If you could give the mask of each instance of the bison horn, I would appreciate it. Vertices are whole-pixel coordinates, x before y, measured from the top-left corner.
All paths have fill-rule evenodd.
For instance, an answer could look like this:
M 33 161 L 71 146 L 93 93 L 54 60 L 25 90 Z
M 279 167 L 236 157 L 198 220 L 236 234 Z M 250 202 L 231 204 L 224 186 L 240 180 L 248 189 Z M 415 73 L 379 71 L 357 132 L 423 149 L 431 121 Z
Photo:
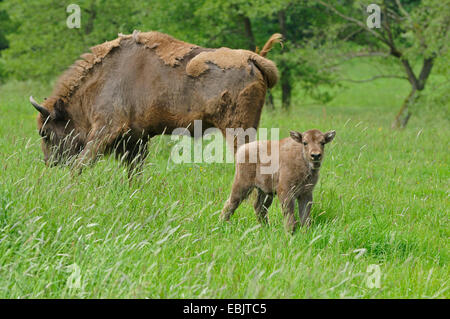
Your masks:
M 50 116 L 50 112 L 44 107 L 40 105 L 36 102 L 32 96 L 30 96 L 30 102 L 36 109 L 37 110 L 45 117 L 46 117 Z

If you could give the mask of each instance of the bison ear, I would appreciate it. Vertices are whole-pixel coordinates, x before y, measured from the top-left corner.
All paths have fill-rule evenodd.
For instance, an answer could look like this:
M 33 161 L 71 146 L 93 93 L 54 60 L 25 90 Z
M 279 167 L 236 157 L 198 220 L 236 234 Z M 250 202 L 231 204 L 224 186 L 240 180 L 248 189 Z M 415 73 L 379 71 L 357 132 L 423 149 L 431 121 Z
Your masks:
M 336 134 L 336 131 L 334 130 L 330 131 L 329 131 L 324 134 L 325 139 L 325 143 L 327 143 L 331 142 L 334 138 Z
M 54 110 L 52 114 L 52 118 L 55 120 L 63 120 L 67 118 L 67 114 L 65 109 L 64 102 L 60 99 L 59 99 L 55 102 L 54 106 Z
M 300 132 L 294 131 L 290 131 L 290 137 L 297 142 L 302 143 L 302 134 Z
M 30 101 L 30 102 L 36 110 L 40 112 L 44 118 L 46 118 L 50 116 L 50 111 L 44 107 L 40 105 L 36 102 L 32 96 L 31 95 L 29 99 Z

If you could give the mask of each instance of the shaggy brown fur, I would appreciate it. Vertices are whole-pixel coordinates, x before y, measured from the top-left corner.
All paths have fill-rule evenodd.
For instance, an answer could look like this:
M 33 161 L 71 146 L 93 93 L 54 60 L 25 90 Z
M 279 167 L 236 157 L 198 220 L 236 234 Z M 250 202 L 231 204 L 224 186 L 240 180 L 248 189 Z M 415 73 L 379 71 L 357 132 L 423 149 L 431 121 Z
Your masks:
M 292 131 L 291 136 L 280 141 L 257 141 L 241 146 L 236 154 L 236 169 L 231 194 L 225 205 L 221 215 L 222 220 L 228 220 L 242 201 L 254 188 L 258 188 L 258 195 L 254 206 L 257 217 L 262 223 L 267 223 L 267 212 L 272 202 L 274 194 L 278 194 L 284 212 L 286 229 L 290 232 L 294 231 L 298 222 L 294 214 L 295 200 L 298 202 L 300 222 L 303 225 L 308 223 L 313 198 L 312 193 L 319 177 L 319 171 L 324 152 L 324 145 L 332 141 L 335 135 L 335 131 L 323 133 L 318 130 L 310 130 L 304 133 Z M 279 153 L 279 168 L 272 174 L 263 174 L 260 168 L 269 166 L 273 163 L 262 163 L 261 156 L 261 149 L 269 155 Z M 255 160 L 251 161 L 252 155 Z
M 59 79 L 50 98 L 45 101 L 42 105 L 52 110 L 57 99 L 60 98 L 64 101 L 67 102 L 71 94 L 75 91 L 77 87 L 83 80 L 89 71 L 97 64 L 101 63 L 104 58 L 115 48 L 120 47 L 121 41 L 133 38 L 136 43 L 143 44 L 146 48 L 155 49 L 156 54 L 168 65 L 175 66 L 180 64 L 179 60 L 198 46 L 183 42 L 163 33 L 153 31 L 141 33 L 135 30 L 132 35 L 127 35 L 119 34 L 118 38 L 114 40 L 102 43 L 91 48 L 91 53 L 86 53 L 80 56 L 82 58 L 76 61 Z
M 183 42 L 161 33 L 155 32 L 140 33 L 136 31 L 131 35 L 121 35 L 116 39 L 94 47 L 61 76 L 51 96 L 40 105 L 33 100 L 31 102 L 40 113 L 38 120 L 38 129 L 43 138 L 43 149 L 46 160 L 52 159 L 59 163 L 65 156 L 77 156 L 77 163 L 79 167 L 95 159 L 97 155 L 115 150 L 133 169 L 146 155 L 146 142 L 154 135 L 171 132 L 177 127 L 187 127 L 192 133 L 194 120 L 203 120 L 203 131 L 210 127 L 217 127 L 224 133 L 227 128 L 257 128 L 267 87 L 273 86 L 277 79 L 277 71 L 274 63 L 250 51 L 223 49 L 207 49 Z M 187 71 L 189 64 L 202 54 L 217 51 L 222 53 L 210 60 L 209 68 L 192 76 Z M 207 60 L 200 57 L 198 65 L 204 65 Z M 241 56 L 242 60 L 236 64 L 236 56 Z
M 278 74 L 277 69 L 274 63 L 268 60 L 261 58 L 261 56 L 253 52 L 245 50 L 234 50 L 227 48 L 221 48 L 216 50 L 207 52 L 203 52 L 198 55 L 189 62 L 186 68 L 187 75 L 188 74 L 195 77 L 199 76 L 209 69 L 208 63 L 212 63 L 223 70 L 233 68 L 241 68 L 247 70 L 247 72 L 251 72 L 252 68 L 249 62 L 253 62 L 256 66 L 262 70 L 267 80 L 269 88 L 273 87 L 276 83 L 278 79 Z

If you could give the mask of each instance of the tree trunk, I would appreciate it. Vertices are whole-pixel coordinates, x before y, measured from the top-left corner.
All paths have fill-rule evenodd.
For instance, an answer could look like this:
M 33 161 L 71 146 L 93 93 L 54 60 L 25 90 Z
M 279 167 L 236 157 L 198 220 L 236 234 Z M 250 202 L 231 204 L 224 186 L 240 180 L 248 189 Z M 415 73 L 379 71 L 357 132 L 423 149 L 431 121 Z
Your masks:
M 251 20 L 246 16 L 242 16 L 242 18 L 244 26 L 245 34 L 248 40 L 248 48 L 249 50 L 254 52 L 256 49 L 256 47 L 254 35 L 252 29 Z
M 413 105 L 417 100 L 419 96 L 418 90 L 413 87 L 410 93 L 404 101 L 401 108 L 396 116 L 394 121 L 392 124 L 392 128 L 405 128 L 412 114 L 411 109 Z
M 280 77 L 282 93 L 282 108 L 287 110 L 290 108 L 291 100 L 291 91 L 292 89 L 290 81 L 290 73 L 289 66 L 282 58 L 279 64 L 279 68 L 281 71 L 281 77 Z M 284 10 L 280 10 L 278 13 L 278 20 L 280 32 L 282 34 L 287 37 L 286 26 L 286 14 Z M 284 53 L 287 48 L 283 48 L 281 52 Z
M 291 92 L 292 88 L 290 82 L 290 77 L 287 70 L 281 73 L 281 79 L 282 99 L 282 107 L 286 110 L 290 109 L 291 99 Z
M 284 10 L 280 10 L 278 13 L 278 18 L 279 28 L 282 35 L 286 37 L 287 36 L 286 29 L 286 15 Z
M 266 102 L 265 103 L 270 110 L 274 110 L 275 108 L 273 96 L 271 92 L 271 90 L 267 90 L 266 98 Z
M 424 89 L 434 64 L 434 56 L 424 59 L 421 71 L 419 77 L 417 78 L 413 71 L 411 66 L 408 60 L 402 58 L 401 61 L 405 69 L 408 79 L 411 84 L 412 88 L 410 93 L 404 101 L 401 107 L 392 124 L 392 128 L 405 128 L 412 114 L 411 110 L 412 106 L 416 103 L 420 96 L 420 92 Z

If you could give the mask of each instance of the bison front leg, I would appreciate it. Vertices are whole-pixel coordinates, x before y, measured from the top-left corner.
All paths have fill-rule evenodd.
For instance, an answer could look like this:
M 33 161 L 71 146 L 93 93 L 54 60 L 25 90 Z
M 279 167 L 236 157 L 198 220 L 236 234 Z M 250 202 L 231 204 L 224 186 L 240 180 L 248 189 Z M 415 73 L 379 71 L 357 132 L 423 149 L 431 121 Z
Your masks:
M 113 143 L 120 134 L 119 130 L 115 131 L 110 129 L 106 130 L 106 125 L 98 126 L 92 130 L 88 136 L 87 141 L 85 146 L 76 159 L 75 159 L 73 167 L 74 171 L 80 174 L 85 167 L 93 163 L 97 159 L 99 155 L 103 154 L 107 147 Z
M 73 172 L 75 172 L 79 174 L 81 174 L 83 169 L 87 166 L 94 162 L 97 156 L 100 147 L 96 141 L 89 141 L 86 145 L 82 151 L 75 160 L 74 163 L 73 168 Z
M 279 191 L 279 197 L 282 207 L 284 218 L 284 222 L 285 228 L 288 233 L 292 234 L 295 232 L 298 222 L 296 219 L 295 214 L 295 198 L 288 191 L 284 191 L 283 190 Z
M 302 195 L 297 199 L 298 203 L 299 214 L 300 222 L 302 226 L 309 226 L 310 224 L 310 213 L 313 201 L 313 198 L 312 193 L 308 193 L 310 194 L 304 194 Z

